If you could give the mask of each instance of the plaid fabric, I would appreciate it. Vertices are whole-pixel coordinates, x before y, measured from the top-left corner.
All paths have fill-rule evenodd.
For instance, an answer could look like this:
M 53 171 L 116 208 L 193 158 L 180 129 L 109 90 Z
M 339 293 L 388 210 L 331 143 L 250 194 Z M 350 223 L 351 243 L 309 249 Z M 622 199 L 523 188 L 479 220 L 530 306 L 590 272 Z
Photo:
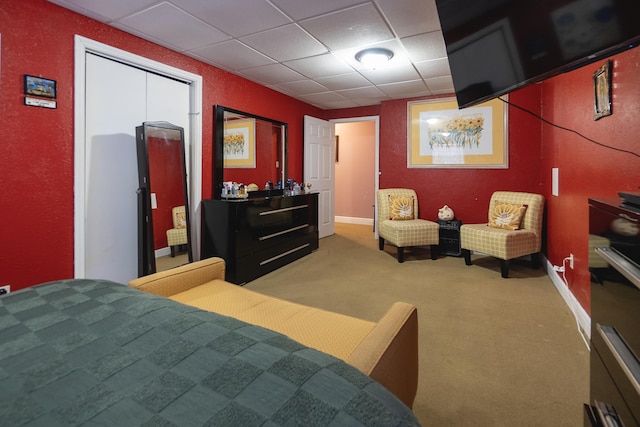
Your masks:
M 419 219 L 418 203 L 417 196 L 414 190 L 408 189 L 391 188 L 379 190 L 377 194 L 378 208 L 377 219 L 379 226 L 379 236 L 389 243 L 399 247 L 404 247 L 428 245 L 439 245 L 439 227 L 437 223 L 427 220 Z M 390 220 L 390 212 L 389 195 L 414 198 L 414 219 L 398 221 Z
M 489 227 L 487 224 L 463 224 L 460 229 L 461 248 L 479 252 L 502 259 L 507 260 L 534 253 L 540 252 L 542 237 L 542 223 L 544 207 L 544 196 L 536 194 L 519 192 L 496 191 L 492 195 L 489 208 L 489 212 L 493 209 L 496 201 L 511 203 L 525 204 L 528 206 L 522 222 L 522 229 L 513 231 Z
M 185 217 L 185 206 L 179 206 L 172 209 L 172 213 L 174 228 L 166 231 L 168 244 L 170 246 L 175 246 L 187 244 L 187 231 L 185 227 L 183 222 Z

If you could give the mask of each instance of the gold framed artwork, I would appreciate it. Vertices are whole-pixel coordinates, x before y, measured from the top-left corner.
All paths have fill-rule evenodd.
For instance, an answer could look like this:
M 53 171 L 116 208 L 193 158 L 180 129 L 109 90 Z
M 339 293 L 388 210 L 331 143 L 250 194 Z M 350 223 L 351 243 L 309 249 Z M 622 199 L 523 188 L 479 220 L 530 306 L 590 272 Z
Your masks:
M 611 89 L 611 60 L 609 60 L 593 73 L 594 85 L 594 120 L 598 120 L 603 117 L 608 116 L 612 114 Z
M 225 122 L 224 127 L 223 143 L 224 161 L 224 167 L 229 168 L 256 168 L 256 160 L 255 151 L 256 147 L 255 134 L 255 119 L 248 119 L 246 120 L 234 120 Z
M 407 121 L 407 168 L 464 168 L 495 169 L 508 168 L 508 111 L 507 104 L 499 99 L 490 100 L 476 106 L 460 109 L 455 98 L 442 98 L 434 100 L 408 102 Z

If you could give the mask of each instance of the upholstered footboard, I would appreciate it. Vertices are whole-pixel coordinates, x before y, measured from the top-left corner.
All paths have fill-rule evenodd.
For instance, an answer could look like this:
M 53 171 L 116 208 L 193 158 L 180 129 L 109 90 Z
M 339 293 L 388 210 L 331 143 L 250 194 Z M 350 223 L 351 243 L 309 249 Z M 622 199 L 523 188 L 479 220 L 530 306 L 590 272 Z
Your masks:
M 377 323 L 268 296 L 224 281 L 224 259 L 210 258 L 167 271 L 135 279 L 128 285 L 144 291 L 164 296 L 189 305 L 228 316 L 284 334 L 305 345 L 344 360 L 383 385 L 408 406 L 412 406 L 417 389 L 418 373 L 418 333 L 417 314 L 415 306 L 400 302 L 393 304 Z

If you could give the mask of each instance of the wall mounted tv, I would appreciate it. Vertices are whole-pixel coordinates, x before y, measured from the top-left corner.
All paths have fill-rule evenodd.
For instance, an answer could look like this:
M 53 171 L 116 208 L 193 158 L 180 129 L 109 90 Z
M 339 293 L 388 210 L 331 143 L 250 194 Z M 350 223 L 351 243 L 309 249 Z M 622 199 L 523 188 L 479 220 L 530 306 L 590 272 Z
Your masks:
M 524 86 L 605 58 L 611 55 L 636 46 L 640 43 L 640 0 L 489 0 L 479 1 L 457 0 L 436 0 L 437 7 L 446 46 L 458 104 L 461 109 L 498 96 Z

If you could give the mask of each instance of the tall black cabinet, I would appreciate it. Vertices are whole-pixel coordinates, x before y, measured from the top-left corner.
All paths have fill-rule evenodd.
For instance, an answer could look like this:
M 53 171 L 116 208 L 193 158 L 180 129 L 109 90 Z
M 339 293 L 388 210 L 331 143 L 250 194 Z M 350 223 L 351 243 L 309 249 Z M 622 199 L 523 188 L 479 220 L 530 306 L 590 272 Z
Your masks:
M 246 283 L 302 257 L 310 253 L 318 248 L 318 193 L 289 196 L 281 196 L 240 199 L 202 200 L 202 258 L 217 256 L 223 258 L 226 263 L 226 280 L 239 285 Z
M 590 364 L 590 402 L 586 406 L 585 426 L 640 426 L 640 236 L 637 232 L 640 221 L 640 210 L 624 208 L 620 200 L 609 200 L 589 199 L 590 240 L 599 242 L 592 250 L 606 262 L 591 262 L 590 269 L 592 274 L 591 293 L 591 341 Z M 616 225 L 624 227 L 614 232 Z

